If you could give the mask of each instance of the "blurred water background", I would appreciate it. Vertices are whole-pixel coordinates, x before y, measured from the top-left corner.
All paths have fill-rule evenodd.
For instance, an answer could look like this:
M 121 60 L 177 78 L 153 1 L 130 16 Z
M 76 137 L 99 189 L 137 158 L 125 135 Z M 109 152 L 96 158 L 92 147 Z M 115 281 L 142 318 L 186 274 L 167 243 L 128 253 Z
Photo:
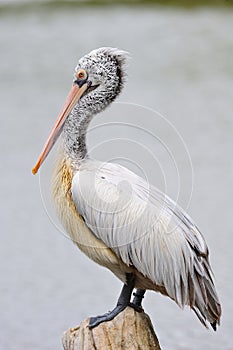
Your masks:
M 179 183 L 181 189 L 180 204 L 185 206 L 204 234 L 210 248 L 212 264 L 223 309 L 222 325 L 217 332 L 208 331 L 201 326 L 193 313 L 186 309 L 182 312 L 171 300 L 149 291 L 144 301 L 145 310 L 150 314 L 163 350 L 194 349 L 233 350 L 232 328 L 233 302 L 232 221 L 233 171 L 232 155 L 233 145 L 233 83 L 233 9 L 226 1 L 222 7 L 185 7 L 148 5 L 80 6 L 71 2 L 51 2 L 38 5 L 34 1 L 22 6 L 20 2 L 1 1 L 0 6 L 0 43 L 1 57 L 0 72 L 1 118 L 1 230 L 0 265 L 0 348 L 9 350 L 42 349 L 62 349 L 60 339 L 63 331 L 78 324 L 84 318 L 105 312 L 113 307 L 122 284 L 108 271 L 88 260 L 51 222 L 43 206 L 40 194 L 39 177 L 31 176 L 31 170 L 70 87 L 74 68 L 79 57 L 93 49 L 102 46 L 118 47 L 129 51 L 132 57 L 128 69 L 128 81 L 119 101 L 137 103 L 157 110 L 172 123 L 174 132 L 169 133 L 171 125 L 159 117 L 150 117 L 150 112 L 130 105 L 116 104 L 93 122 L 92 126 L 100 125 L 108 120 L 133 123 L 134 119 L 167 143 L 171 150 L 179 142 L 175 127 L 183 138 L 187 149 L 177 146 L 175 156 L 180 183 L 175 176 L 175 170 L 166 166 L 168 158 L 160 144 L 142 134 L 133 133 L 128 129 L 111 129 L 112 136 L 117 131 L 130 140 L 128 146 L 122 141 L 94 149 L 94 155 L 102 159 L 119 158 L 133 158 L 147 174 L 150 182 L 161 188 L 163 171 L 168 183 L 168 194 L 174 197 Z M 94 147 L 106 139 L 110 140 L 108 131 L 100 127 L 98 132 L 89 135 L 89 143 Z M 41 193 L 46 193 L 50 183 L 46 170 L 52 162 L 53 153 L 41 171 Z M 164 171 L 159 170 L 158 163 L 137 149 L 137 143 L 141 146 L 146 143 L 150 150 L 157 155 Z M 192 200 L 189 202 L 193 184 Z M 137 142 L 133 145 L 134 135 Z M 124 116 L 125 110 L 130 115 Z

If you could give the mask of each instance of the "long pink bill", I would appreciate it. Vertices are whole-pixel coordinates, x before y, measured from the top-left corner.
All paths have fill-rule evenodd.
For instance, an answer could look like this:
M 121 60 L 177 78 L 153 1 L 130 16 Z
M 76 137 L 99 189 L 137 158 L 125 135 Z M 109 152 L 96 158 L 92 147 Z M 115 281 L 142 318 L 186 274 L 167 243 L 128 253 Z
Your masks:
M 76 104 L 88 87 L 88 83 L 84 83 L 81 88 L 76 84 L 73 85 L 66 99 L 63 107 L 58 117 L 55 125 L 51 132 L 49 137 L 40 155 L 36 164 L 32 169 L 32 173 L 35 175 L 38 171 L 43 162 L 51 150 L 53 146 L 58 138 L 62 130 L 62 128 L 67 117 L 70 113 Z

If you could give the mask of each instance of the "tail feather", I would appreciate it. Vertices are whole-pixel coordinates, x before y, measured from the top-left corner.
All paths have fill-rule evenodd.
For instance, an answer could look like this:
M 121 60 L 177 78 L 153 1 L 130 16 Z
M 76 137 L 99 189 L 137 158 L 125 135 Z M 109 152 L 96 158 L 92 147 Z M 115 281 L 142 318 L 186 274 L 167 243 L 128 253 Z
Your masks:
M 198 307 L 194 306 L 190 309 L 192 309 L 198 318 L 201 323 L 208 329 L 208 326 L 206 322 L 206 317 L 200 312 Z
M 211 274 L 211 270 L 206 269 L 207 265 L 206 263 L 204 271 L 209 271 L 201 275 L 198 270 L 194 268 L 194 272 L 192 277 L 192 281 L 194 286 L 195 293 L 195 297 L 193 299 L 193 288 L 191 288 L 190 293 L 190 301 L 195 301 L 189 304 L 195 313 L 200 321 L 204 326 L 208 328 L 206 321 L 208 321 L 214 330 L 216 331 L 217 327 L 220 323 L 221 310 L 221 306 L 219 301 Z

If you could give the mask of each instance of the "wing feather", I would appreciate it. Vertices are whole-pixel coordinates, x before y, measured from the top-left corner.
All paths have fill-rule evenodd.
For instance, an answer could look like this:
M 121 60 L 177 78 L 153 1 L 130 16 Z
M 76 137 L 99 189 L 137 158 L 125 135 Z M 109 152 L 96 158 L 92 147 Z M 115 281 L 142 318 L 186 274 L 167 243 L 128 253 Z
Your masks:
M 165 287 L 167 294 L 181 306 L 190 305 L 194 310 L 201 322 L 206 325 L 206 319 L 211 323 L 216 323 L 220 316 L 221 310 L 213 282 L 213 279 L 208 257 L 208 248 L 202 235 L 190 217 L 174 202 L 167 196 L 155 188 L 149 185 L 141 178 L 127 169 L 119 165 L 111 163 L 104 163 L 88 160 L 83 163 L 73 180 L 72 189 L 72 194 L 77 210 L 84 218 L 86 223 L 93 233 L 117 254 L 127 266 L 132 265 L 145 276 L 151 280 L 154 284 Z

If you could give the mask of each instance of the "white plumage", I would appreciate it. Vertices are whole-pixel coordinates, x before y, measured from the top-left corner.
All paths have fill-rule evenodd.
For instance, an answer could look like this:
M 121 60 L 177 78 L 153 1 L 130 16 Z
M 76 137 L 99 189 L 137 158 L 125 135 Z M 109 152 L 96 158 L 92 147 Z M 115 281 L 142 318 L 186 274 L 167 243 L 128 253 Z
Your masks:
M 103 163 L 87 159 L 82 164 L 72 180 L 72 196 L 77 210 L 83 217 L 86 224 L 96 237 L 102 241 L 128 266 L 132 265 L 141 273 L 158 286 L 164 286 L 168 295 L 177 302 L 178 306 L 190 305 L 196 308 L 196 304 L 201 309 L 201 313 L 206 314 L 206 305 L 207 293 L 211 293 L 213 298 L 217 297 L 215 291 L 211 288 L 207 291 L 202 292 L 203 284 L 208 282 L 210 286 L 212 278 L 208 260 L 208 249 L 203 237 L 189 216 L 168 197 L 126 168 L 114 163 Z M 190 283 L 196 292 L 194 296 L 190 295 Z M 209 316 L 208 320 L 211 324 L 214 320 Z M 204 283 L 200 283 L 200 279 L 205 279 Z

